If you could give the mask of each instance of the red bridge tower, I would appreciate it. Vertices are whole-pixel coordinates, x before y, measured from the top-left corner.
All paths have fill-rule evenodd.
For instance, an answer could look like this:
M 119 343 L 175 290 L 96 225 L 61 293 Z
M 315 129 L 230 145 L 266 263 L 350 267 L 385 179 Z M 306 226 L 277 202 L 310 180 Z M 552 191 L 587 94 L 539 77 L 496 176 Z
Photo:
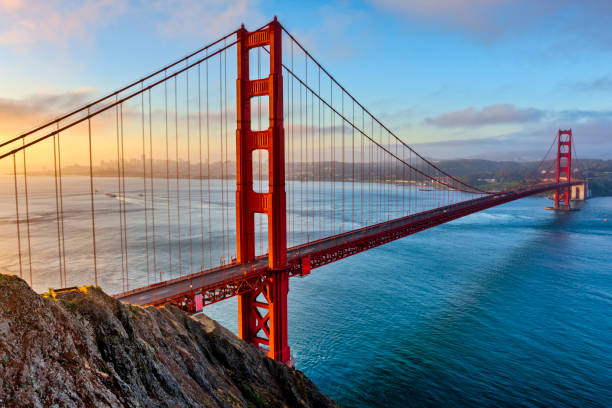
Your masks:
M 557 209 L 561 208 L 568 209 L 570 205 L 571 191 L 570 183 L 571 181 L 571 157 L 572 129 L 567 130 L 559 130 L 558 137 L 558 148 L 556 164 L 556 183 L 561 183 L 566 182 L 568 186 L 561 189 L 556 189 L 554 196 L 554 208 Z
M 266 214 L 268 220 L 269 271 L 261 287 L 238 296 L 239 335 L 243 340 L 268 350 L 269 357 L 282 362 L 289 362 L 291 358 L 287 335 L 287 301 L 289 273 L 287 267 L 285 168 L 284 156 L 282 50 L 282 29 L 276 18 L 268 27 L 249 33 L 243 26 L 238 32 L 237 51 L 238 55 L 237 100 L 237 131 L 236 138 L 237 170 L 236 215 L 237 225 L 237 261 L 245 264 L 255 259 L 254 213 Z M 256 193 L 253 189 L 252 153 L 257 149 L 267 150 L 269 161 L 269 189 L 267 193 Z M 270 63 L 269 77 L 250 80 L 249 75 L 249 49 L 269 45 Z M 269 126 L 267 130 L 255 131 L 251 130 L 251 98 L 260 96 L 269 96 Z

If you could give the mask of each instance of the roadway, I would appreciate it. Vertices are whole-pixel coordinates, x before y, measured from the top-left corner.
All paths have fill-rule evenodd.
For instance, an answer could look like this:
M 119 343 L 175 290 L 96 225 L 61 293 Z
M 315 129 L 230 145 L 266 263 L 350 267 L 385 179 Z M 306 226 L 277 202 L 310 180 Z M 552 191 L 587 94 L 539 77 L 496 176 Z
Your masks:
M 340 234 L 288 249 L 287 254 L 288 264 L 301 268 L 303 258 L 310 259 L 335 251 L 339 254 L 329 260 L 312 263 L 314 268 L 405 236 L 464 216 L 476 212 L 525 197 L 538 194 L 565 186 L 565 184 L 548 184 L 524 190 L 488 195 L 459 203 L 419 213 Z M 218 288 L 230 283 L 234 284 L 244 278 L 261 275 L 268 271 L 268 260 L 266 255 L 246 264 L 233 263 L 137 289 L 115 295 L 118 300 L 139 305 L 157 305 L 173 301 L 185 295 Z M 340 248 L 349 248 L 361 242 L 361 247 L 356 247 L 344 254 L 336 250 Z

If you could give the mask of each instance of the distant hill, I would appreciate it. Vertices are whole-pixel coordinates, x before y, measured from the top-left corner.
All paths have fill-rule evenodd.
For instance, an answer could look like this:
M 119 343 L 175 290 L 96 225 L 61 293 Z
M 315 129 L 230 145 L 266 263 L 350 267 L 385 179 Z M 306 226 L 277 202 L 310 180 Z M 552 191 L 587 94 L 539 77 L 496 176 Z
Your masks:
M 494 161 L 477 159 L 459 159 L 457 160 L 443 160 L 436 163 L 443 171 L 459 178 L 468 184 L 489 190 L 507 188 L 520 182 L 538 166 L 539 162 Z M 588 159 L 580 159 L 579 166 L 584 177 L 588 179 L 593 196 L 612 196 L 612 160 Z M 544 163 L 543 167 L 553 168 L 553 163 Z

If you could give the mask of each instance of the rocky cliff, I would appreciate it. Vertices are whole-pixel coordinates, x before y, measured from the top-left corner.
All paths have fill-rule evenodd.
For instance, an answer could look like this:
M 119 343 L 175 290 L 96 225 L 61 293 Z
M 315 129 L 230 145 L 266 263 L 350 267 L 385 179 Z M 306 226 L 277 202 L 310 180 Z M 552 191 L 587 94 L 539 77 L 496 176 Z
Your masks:
M 24 281 L 14 276 L 0 275 L 0 406 L 65 407 L 334 407 L 334 403 L 324 395 L 301 372 L 267 358 L 259 350 L 243 342 L 229 331 L 204 315 L 192 317 L 172 306 L 160 308 L 143 308 L 122 304 L 95 288 L 83 288 L 57 300 L 45 298 L 32 291 Z

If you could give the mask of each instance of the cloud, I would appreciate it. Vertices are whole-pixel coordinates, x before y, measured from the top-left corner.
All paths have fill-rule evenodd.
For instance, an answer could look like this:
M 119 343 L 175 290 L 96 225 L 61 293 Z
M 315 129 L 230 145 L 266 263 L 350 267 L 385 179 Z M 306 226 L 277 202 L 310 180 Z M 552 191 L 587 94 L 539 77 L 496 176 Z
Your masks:
M 612 48 L 612 35 L 609 30 L 609 17 L 612 12 L 612 2 L 593 0 L 574 1 L 570 0 L 437 0 L 433 1 L 413 0 L 368 0 L 377 8 L 415 24 L 422 23 L 446 30 L 460 32 L 483 42 L 488 42 L 512 35 L 516 36 L 537 35 L 540 39 L 547 35 L 553 40 L 555 53 L 579 52 L 587 48 L 597 47 L 607 49 Z
M 544 138 L 538 143 L 530 142 L 527 146 L 522 143 L 517 151 L 517 143 L 506 135 L 500 135 L 498 136 L 483 138 L 472 138 L 434 142 L 418 143 L 411 145 L 417 152 L 436 159 L 449 159 L 472 158 L 495 160 L 524 161 L 533 161 L 541 159 L 545 152 L 545 150 L 548 146 Z
M 23 2 L 21 1 L 23 0 L 0 0 L 0 8 L 5 8 L 9 10 L 15 9 L 21 6 Z
M 129 17 L 131 25 L 141 20 L 146 28 L 151 27 L 166 38 L 195 37 L 215 38 L 238 28 L 243 21 L 254 25 L 263 24 L 264 20 L 257 10 L 257 3 L 252 0 L 73 0 L 66 1 L 56 0 L 0 0 L 0 45 L 11 46 L 22 50 L 24 46 L 39 46 L 50 45 L 63 48 L 72 43 L 92 41 L 100 30 L 110 25 L 122 17 Z
M 600 110 L 565 110 L 557 113 L 558 120 L 559 120 L 571 123 L 572 122 L 586 122 L 599 119 L 612 120 L 612 111 Z
M 588 81 L 584 81 L 576 82 L 573 86 L 576 91 L 583 92 L 607 92 L 612 90 L 612 77 L 608 76 L 604 76 Z
M 160 0 L 152 3 L 152 11 L 159 15 L 164 16 L 157 24 L 158 32 L 168 38 L 201 36 L 210 37 L 218 37 L 239 28 L 241 23 L 249 24 L 248 30 L 265 23 L 264 18 L 257 10 L 257 2 L 252 0 Z M 147 7 L 145 2 L 142 6 Z
M 374 48 L 380 39 L 379 34 L 371 28 L 370 21 L 372 17 L 369 13 L 354 7 L 346 7 L 346 5 L 329 3 L 309 11 L 309 17 L 318 23 L 305 27 L 298 14 L 297 21 L 295 16 L 289 15 L 281 21 L 285 26 L 312 55 L 329 63 L 333 61 L 345 61 L 356 59 L 366 51 Z M 284 41 L 283 45 L 289 51 L 290 41 Z
M 463 158 L 481 158 L 493 160 L 531 161 L 540 160 L 555 136 L 558 129 L 572 129 L 578 158 L 595 158 L 608 159 L 612 158 L 612 110 L 578 110 L 543 111 L 535 109 L 513 109 L 516 111 L 537 112 L 538 120 L 524 120 L 520 129 L 510 132 L 502 130 L 497 131 L 493 130 L 483 134 L 484 129 L 479 132 L 481 137 L 475 137 L 473 127 L 467 124 L 486 122 L 486 119 L 477 117 L 488 108 L 479 111 L 470 108 L 442 115 L 434 119 L 443 118 L 442 123 L 458 127 L 453 136 L 436 142 L 414 143 L 413 147 L 422 154 L 440 159 Z M 529 119 L 528 113 L 522 118 Z M 493 105 L 497 106 L 512 106 L 510 105 Z
M 91 0 L 73 1 L 47 0 L 0 0 L 0 45 L 19 47 L 35 45 L 39 46 L 49 45 L 65 47 L 71 41 L 86 41 L 91 39 L 98 29 L 107 24 L 125 11 L 125 2 L 121 0 Z
M 495 160 L 528 161 L 541 160 L 554 138 L 558 129 L 572 128 L 576 151 L 579 158 L 593 158 L 608 159 L 612 158 L 612 146 L 609 142 L 612 138 L 612 117 L 585 120 L 579 123 L 559 120 L 536 126 L 530 126 L 515 132 L 507 133 L 493 134 L 489 137 L 475 138 L 468 135 L 464 137 L 435 142 L 417 143 L 411 144 L 419 153 L 439 159 L 476 158 Z
M 53 94 L 41 94 L 29 96 L 22 99 L 12 99 L 0 98 L 0 140 L 5 140 L 15 136 L 19 133 L 31 128 L 35 125 L 48 121 L 61 114 L 85 104 L 93 98 L 94 90 L 90 88 L 84 88 L 68 92 Z
M 533 108 L 517 108 L 510 104 L 498 104 L 485 107 L 480 110 L 471 107 L 461 110 L 447 113 L 431 118 L 425 120 L 426 124 L 442 127 L 473 127 L 496 124 L 522 123 L 538 121 L 544 115 L 543 111 Z
M 432 1 L 410 0 L 370 0 L 374 5 L 385 10 L 408 17 L 416 18 L 427 23 L 442 26 L 447 29 L 454 29 L 478 36 L 483 39 L 488 40 L 514 30 L 520 30 L 533 24 L 544 16 L 554 14 L 569 2 L 565 0 L 535 2 L 524 0 L 442 0 Z
M 62 112 L 76 107 L 85 103 L 92 97 L 94 90 L 91 88 L 83 88 L 63 93 L 51 94 L 40 94 L 29 96 L 20 100 L 14 99 L 4 99 L 0 98 L 0 120 L 11 118 L 16 118 L 27 117 L 33 114 Z
M 546 120 L 527 124 L 517 131 L 496 134 L 492 133 L 487 137 L 474 138 L 468 130 L 458 133 L 456 137 L 441 141 L 413 144 L 417 151 L 436 158 L 482 158 L 494 160 L 510 160 L 529 161 L 540 160 L 555 136 L 558 129 L 572 129 L 575 143 L 575 148 L 579 158 L 595 158 L 608 159 L 612 158 L 612 111 L 565 110 L 545 112 Z

